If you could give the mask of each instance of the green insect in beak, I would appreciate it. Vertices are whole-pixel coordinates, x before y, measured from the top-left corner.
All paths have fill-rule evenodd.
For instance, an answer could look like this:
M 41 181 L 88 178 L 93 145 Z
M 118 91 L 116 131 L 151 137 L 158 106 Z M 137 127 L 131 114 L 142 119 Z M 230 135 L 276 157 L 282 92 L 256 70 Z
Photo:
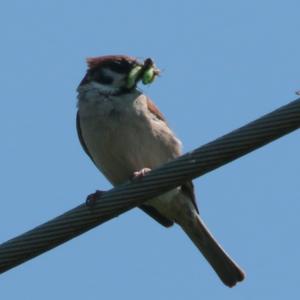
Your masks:
M 149 59 L 146 59 L 143 66 L 135 66 L 130 72 L 128 76 L 127 83 L 127 88 L 132 88 L 140 80 L 146 85 L 152 83 L 157 75 L 159 74 L 159 70 L 155 67 L 151 59 L 147 58 Z
M 142 67 L 140 66 L 135 66 L 130 72 L 127 79 L 127 88 L 132 88 L 139 80 L 141 76 L 142 71 Z
M 146 69 L 143 74 L 142 77 L 142 81 L 144 85 L 149 84 L 153 82 L 155 78 L 156 74 L 155 75 L 154 69 L 155 68 L 151 67 L 147 69 Z

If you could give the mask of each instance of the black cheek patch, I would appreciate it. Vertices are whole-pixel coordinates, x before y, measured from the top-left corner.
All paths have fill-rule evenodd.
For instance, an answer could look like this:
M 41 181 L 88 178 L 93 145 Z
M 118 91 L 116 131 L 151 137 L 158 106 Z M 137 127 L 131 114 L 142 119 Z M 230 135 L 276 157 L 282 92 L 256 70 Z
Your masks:
M 112 83 L 113 82 L 113 78 L 110 76 L 106 74 L 100 70 L 99 70 L 93 74 L 93 76 L 94 80 L 102 84 L 106 84 L 108 85 Z

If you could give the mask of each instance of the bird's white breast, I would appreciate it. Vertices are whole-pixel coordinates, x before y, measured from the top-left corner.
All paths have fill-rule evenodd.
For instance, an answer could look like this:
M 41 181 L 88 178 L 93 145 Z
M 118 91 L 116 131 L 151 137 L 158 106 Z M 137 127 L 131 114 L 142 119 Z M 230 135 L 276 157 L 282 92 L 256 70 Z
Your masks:
M 137 91 L 120 96 L 103 96 L 96 88 L 92 88 L 79 91 L 79 100 L 78 105 L 82 137 L 92 158 L 96 165 L 111 182 L 116 185 L 128 180 L 132 176 L 133 172 L 145 168 L 154 168 L 171 159 L 179 155 L 180 151 L 180 142 L 168 127 L 165 122 L 155 117 L 147 108 L 147 97 Z

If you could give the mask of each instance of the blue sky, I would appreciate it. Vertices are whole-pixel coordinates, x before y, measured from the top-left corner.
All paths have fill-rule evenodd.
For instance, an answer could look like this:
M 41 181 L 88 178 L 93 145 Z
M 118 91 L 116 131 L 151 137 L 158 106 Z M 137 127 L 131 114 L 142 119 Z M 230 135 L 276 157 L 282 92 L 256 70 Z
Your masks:
M 32 228 L 83 202 L 87 194 L 97 189 L 109 189 L 110 185 L 96 169 L 80 148 L 75 129 L 76 99 L 76 88 L 86 70 L 85 57 L 119 53 L 145 58 L 151 56 L 163 71 L 162 75 L 154 84 L 142 88 L 156 103 L 167 118 L 170 125 L 184 143 L 184 151 L 189 151 L 270 111 L 295 99 L 295 91 L 300 89 L 299 66 L 299 54 L 300 2 L 295 0 L 279 1 L 159 1 L 27 1 L 2 1 L 0 13 L 1 54 L 0 59 L 1 104 L 0 132 L 1 136 L 0 243 Z M 0 276 L 0 299 L 158 299 L 295 299 L 300 296 L 299 275 L 300 262 L 299 215 L 300 204 L 299 179 L 299 130 L 259 150 L 196 180 L 196 192 L 202 216 L 223 246 L 246 271 L 247 279 L 232 290 L 224 287 L 193 245 L 178 227 L 167 230 L 136 209 L 129 212 L 87 233 Z

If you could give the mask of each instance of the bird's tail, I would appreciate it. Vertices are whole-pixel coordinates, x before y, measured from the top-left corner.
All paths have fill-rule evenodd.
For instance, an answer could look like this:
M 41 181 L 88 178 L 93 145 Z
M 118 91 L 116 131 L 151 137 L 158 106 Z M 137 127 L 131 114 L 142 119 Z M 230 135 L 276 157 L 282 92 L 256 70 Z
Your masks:
M 243 271 L 239 267 L 225 252 L 222 248 L 217 242 L 197 214 L 194 219 L 186 224 L 180 224 L 180 225 L 196 246 L 201 252 L 210 264 L 224 284 L 230 287 L 232 287 L 238 282 L 243 280 L 245 276 Z

